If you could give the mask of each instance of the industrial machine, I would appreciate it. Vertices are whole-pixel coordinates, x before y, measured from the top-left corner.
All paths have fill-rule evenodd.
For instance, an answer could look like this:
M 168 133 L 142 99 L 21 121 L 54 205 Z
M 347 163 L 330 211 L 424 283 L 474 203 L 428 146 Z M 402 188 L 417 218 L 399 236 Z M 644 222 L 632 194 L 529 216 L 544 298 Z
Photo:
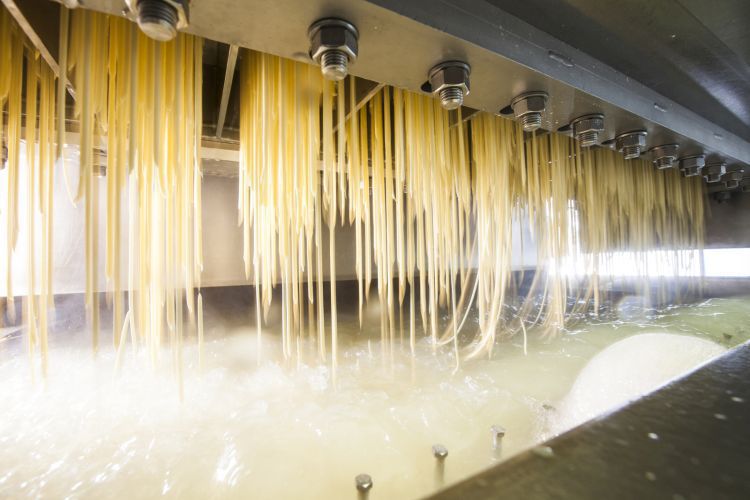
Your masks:
M 466 122 L 478 113 L 488 113 L 518 122 L 526 139 L 558 134 L 574 139 L 581 149 L 609 149 L 626 159 L 646 159 L 658 170 L 676 169 L 683 178 L 701 177 L 707 202 L 705 249 L 689 249 L 700 253 L 701 290 L 686 301 L 697 305 L 703 298 L 735 297 L 750 293 L 750 36 L 750 5 L 741 0 L 701 1 L 525 0 L 398 0 L 62 0 L 65 8 L 91 10 L 131 20 L 152 40 L 169 41 L 182 32 L 203 38 L 202 133 L 199 155 L 202 174 L 203 258 L 201 281 L 207 301 L 213 298 L 215 316 L 240 316 L 254 297 L 243 264 L 243 231 L 237 224 L 237 194 L 241 163 L 240 65 L 246 49 L 316 66 L 327 81 L 356 80 L 356 94 L 346 108 L 347 117 L 363 107 L 387 85 L 432 98 Z M 750 492 L 746 401 L 750 403 L 750 346 L 742 344 L 694 372 L 626 406 L 532 448 L 477 475 L 443 484 L 434 498 L 631 498 L 635 496 L 678 498 L 743 498 Z M 59 76 L 61 3 L 45 0 L 1 0 L 42 58 Z M 67 265 L 56 276 L 55 293 L 75 298 L 85 289 L 84 249 L 62 243 L 53 254 Z M 344 297 L 356 295 L 353 231 L 345 228 L 335 243 L 338 274 L 326 263 L 325 278 L 342 283 Z M 59 223 L 66 235 L 82 233 L 83 223 L 72 209 L 61 209 Z M 378 477 L 357 476 L 352 496 L 377 495 Z M 624 278 L 601 286 L 615 297 L 629 296 L 638 286 Z M 513 262 L 514 272 L 537 270 L 542 257 L 521 249 L 524 261 Z M 441 479 L 452 458 L 444 445 L 434 445 L 432 451 Z M 93 174 L 107 176 L 106 149 L 96 149 Z M 66 106 L 72 110 L 81 96 L 73 81 L 67 83 Z M 75 143 L 81 127 L 71 118 L 65 133 Z M 499 449 L 506 429 L 492 428 L 493 449 Z M 516 286 L 523 290 L 532 278 L 518 274 Z M 3 145 L 1 162 L 5 164 L 8 149 Z M 514 229 L 524 234 L 534 230 L 522 227 Z M 96 290 L 107 291 L 102 279 Z

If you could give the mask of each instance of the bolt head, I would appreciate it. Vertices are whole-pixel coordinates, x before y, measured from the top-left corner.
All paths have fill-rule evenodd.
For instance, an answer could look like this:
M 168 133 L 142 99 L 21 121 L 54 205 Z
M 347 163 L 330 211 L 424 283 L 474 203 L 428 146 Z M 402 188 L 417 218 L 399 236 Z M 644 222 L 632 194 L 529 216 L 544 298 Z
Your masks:
M 506 429 L 503 427 L 499 425 L 492 425 L 490 429 L 491 430 L 491 434 L 496 437 L 502 437 L 506 434 Z
M 701 171 L 701 168 L 697 167 L 688 167 L 686 168 L 682 168 L 681 171 L 684 177 L 691 177 L 700 175 Z
M 711 163 L 706 165 L 702 171 L 702 173 L 707 183 L 719 182 L 722 176 L 726 171 L 726 163 L 722 162 L 718 162 L 716 163 Z
M 362 492 L 366 492 L 372 488 L 373 482 L 371 476 L 367 474 L 360 474 L 355 477 L 355 485 L 358 491 Z
M 730 171 L 732 172 L 728 172 L 722 176 L 721 180 L 726 183 L 727 182 L 737 182 L 737 183 L 743 179 L 743 175 L 742 171 Z
M 595 132 L 600 133 L 604 131 L 604 115 L 600 114 L 588 114 L 574 119 L 571 123 L 571 127 L 575 136 L 577 136 L 589 132 Z
M 448 455 L 448 451 L 446 447 L 440 444 L 437 444 L 432 446 L 432 452 L 435 457 L 439 459 L 443 459 L 447 457 Z
M 462 89 L 464 95 L 468 95 L 470 90 L 469 75 L 470 77 L 470 68 L 468 64 L 458 61 L 447 61 L 437 65 L 430 70 L 429 76 L 429 80 L 433 93 L 438 93 L 443 89 L 449 87 L 457 87 Z
M 358 32 L 355 26 L 348 22 L 340 19 L 330 18 L 326 18 L 316 22 L 309 28 L 310 48 L 310 56 L 316 63 L 320 63 L 320 60 L 324 52 L 335 49 L 344 52 L 348 57 L 350 62 L 356 60 L 358 53 Z
M 545 111 L 548 98 L 547 92 L 529 92 L 520 95 L 513 99 L 511 106 L 514 112 L 515 118 L 520 118 L 525 115 L 531 113 L 541 113 Z
M 662 169 L 671 168 L 676 159 L 679 148 L 679 144 L 666 144 L 653 147 L 650 151 L 652 161 L 657 168 Z
M 634 147 L 645 148 L 646 144 L 646 139 L 647 131 L 634 131 L 621 134 L 615 138 L 616 148 L 620 152 L 625 148 Z
M 695 155 L 693 156 L 684 157 L 679 159 L 679 166 L 681 170 L 689 169 L 693 170 L 697 168 L 698 170 L 702 169 L 705 165 L 705 155 Z
M 653 160 L 654 165 L 661 170 L 672 168 L 675 158 L 668 156 L 663 156 L 657 158 Z

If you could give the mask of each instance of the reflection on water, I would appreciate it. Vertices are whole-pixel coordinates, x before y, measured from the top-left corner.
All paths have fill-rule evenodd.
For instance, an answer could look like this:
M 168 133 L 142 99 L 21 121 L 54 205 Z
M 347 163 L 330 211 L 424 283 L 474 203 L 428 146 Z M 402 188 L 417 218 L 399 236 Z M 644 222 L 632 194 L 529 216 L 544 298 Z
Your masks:
M 490 427 L 498 424 L 507 430 L 502 446 L 502 459 L 540 442 L 560 418 L 561 404 L 586 362 L 612 343 L 634 334 L 672 332 L 702 337 L 727 347 L 750 338 L 750 304 L 747 298 L 709 300 L 700 304 L 633 316 L 622 306 L 620 315 L 629 319 L 579 323 L 566 335 L 541 343 L 531 331 L 526 357 L 520 338 L 498 344 L 494 359 L 467 362 L 454 374 L 455 360 L 450 346 L 434 354 L 426 339 L 420 339 L 415 358 L 397 341 L 392 357 L 381 357 L 378 326 L 360 333 L 355 316 L 339 323 L 342 342 L 337 388 L 332 388 L 330 368 L 316 359 L 314 343 L 303 342 L 299 361 L 283 363 L 278 335 L 264 334 L 261 365 L 257 367 L 255 331 L 244 327 L 217 328 L 205 347 L 203 372 L 198 371 L 196 346 L 186 346 L 185 400 L 179 403 L 169 350 L 155 369 L 145 352 L 127 354 L 120 373 L 114 374 L 114 353 L 106 350 L 94 359 L 86 345 L 72 346 L 60 342 L 52 349 L 49 379 L 32 382 L 27 359 L 20 350 L 6 346 L 0 353 L 0 407 L 4 408 L 0 428 L 0 497 L 142 498 L 162 495 L 175 498 L 355 498 L 354 476 L 367 472 L 374 480 L 371 498 L 411 498 L 432 492 L 436 479 L 432 445 L 440 443 L 450 451 L 444 465 L 445 483 L 453 482 L 496 462 Z

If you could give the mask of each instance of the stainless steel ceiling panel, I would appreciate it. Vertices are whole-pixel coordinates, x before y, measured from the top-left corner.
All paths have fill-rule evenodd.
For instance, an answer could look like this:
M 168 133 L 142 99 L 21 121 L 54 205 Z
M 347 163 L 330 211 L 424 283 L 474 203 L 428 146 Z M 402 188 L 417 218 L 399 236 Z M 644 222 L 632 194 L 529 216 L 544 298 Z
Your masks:
M 703 152 L 737 162 L 750 163 L 750 143 L 744 139 L 589 55 L 593 47 L 574 47 L 536 28 L 488 2 L 476 0 L 327 0 L 195 0 L 191 5 L 191 23 L 187 31 L 211 39 L 300 60 L 307 60 L 307 27 L 322 16 L 341 16 L 356 24 L 360 32 L 360 55 L 350 71 L 357 76 L 417 91 L 425 80 L 430 67 L 444 59 L 464 59 L 472 65 L 472 91 L 464 104 L 494 113 L 506 106 L 516 94 L 529 90 L 546 90 L 550 95 L 550 106 L 543 126 L 553 131 L 583 113 L 603 112 L 607 117 L 606 139 L 633 128 L 644 128 L 649 131 L 648 146 L 669 142 L 680 142 L 683 154 Z M 113 0 L 87 0 L 86 7 L 121 15 L 123 3 Z

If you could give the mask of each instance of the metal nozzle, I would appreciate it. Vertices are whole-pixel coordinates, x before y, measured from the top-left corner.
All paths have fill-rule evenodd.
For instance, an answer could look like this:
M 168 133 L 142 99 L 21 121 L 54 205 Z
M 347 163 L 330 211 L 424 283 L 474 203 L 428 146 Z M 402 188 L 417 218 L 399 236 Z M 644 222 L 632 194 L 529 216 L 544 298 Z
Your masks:
M 589 114 L 578 117 L 571 122 L 571 127 L 574 136 L 580 143 L 581 147 L 587 148 L 599 144 L 599 134 L 604 131 L 604 114 Z
M 459 108 L 463 103 L 464 97 L 470 93 L 470 84 L 469 80 L 470 72 L 470 66 L 464 62 L 458 61 L 447 61 L 434 66 L 430 71 L 428 77 L 433 94 L 437 94 L 444 109 L 453 110 Z
M 348 73 L 348 56 L 343 51 L 337 50 L 329 50 L 324 53 L 321 58 L 321 71 L 326 79 L 336 81 L 343 80 Z
M 623 154 L 626 160 L 636 159 L 639 158 L 642 150 L 646 145 L 646 140 L 647 132 L 644 130 L 636 130 L 618 135 L 615 139 L 616 149 Z
M 188 9 L 188 0 L 130 0 L 131 9 L 136 14 L 139 27 L 147 36 L 155 40 L 163 42 L 171 40 L 177 35 L 177 29 L 187 25 L 189 12 Z M 131 8 L 135 3 L 135 9 Z
M 322 73 L 326 79 L 334 81 L 341 81 L 347 76 L 349 64 L 355 61 L 358 55 L 358 30 L 353 24 L 345 20 L 337 18 L 325 18 L 317 21 L 311 25 L 308 31 L 310 42 L 310 56 L 316 63 L 320 64 Z
M 721 181 L 723 182 L 726 189 L 734 189 L 738 188 L 743 178 L 743 169 L 738 169 L 728 172 L 721 177 Z
M 700 175 L 701 171 L 705 165 L 705 155 L 694 155 L 685 157 L 679 159 L 679 167 L 684 177 L 690 177 Z
M 516 119 L 521 121 L 524 131 L 531 132 L 540 128 L 542 124 L 542 113 L 545 111 L 548 98 L 548 93 L 541 91 L 534 91 L 521 94 L 515 97 L 511 103 L 512 108 Z
M 663 145 L 657 146 L 650 150 L 652 157 L 652 161 L 656 168 L 661 170 L 665 169 L 672 168 L 677 157 L 679 146 L 678 144 L 667 144 Z
M 726 162 L 714 162 L 708 164 L 703 168 L 702 173 L 706 182 L 709 183 L 715 183 L 720 181 L 722 177 L 726 172 Z

